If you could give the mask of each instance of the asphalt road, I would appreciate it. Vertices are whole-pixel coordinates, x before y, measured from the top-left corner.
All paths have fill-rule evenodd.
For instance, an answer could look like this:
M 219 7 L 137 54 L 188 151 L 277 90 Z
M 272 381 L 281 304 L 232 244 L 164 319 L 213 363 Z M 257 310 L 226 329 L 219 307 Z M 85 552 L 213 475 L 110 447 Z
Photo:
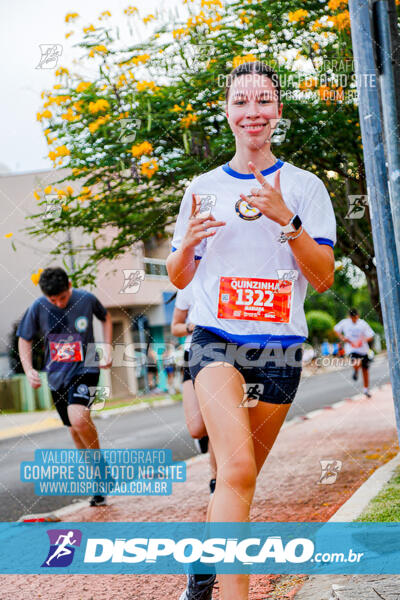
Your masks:
M 66 428 L 33 434 L 28 437 L 12 438 L 0 441 L 0 521 L 14 521 L 26 514 L 52 511 L 82 499 L 69 496 L 57 496 L 39 497 L 34 494 L 33 484 L 20 482 L 20 461 L 33 461 L 35 449 L 46 448 L 74 448 Z M 186 429 L 181 403 L 176 405 L 112 416 L 106 419 L 97 419 L 96 423 L 103 448 L 168 448 L 173 450 L 174 460 L 184 460 L 196 454 L 195 446 Z M 327 406 L 360 392 L 362 388 L 361 382 L 354 382 L 351 378 L 351 368 L 308 378 L 303 378 L 295 401 L 289 412 L 287 420 Z M 371 367 L 371 386 L 379 386 L 389 381 L 388 365 L 385 357 L 378 358 Z

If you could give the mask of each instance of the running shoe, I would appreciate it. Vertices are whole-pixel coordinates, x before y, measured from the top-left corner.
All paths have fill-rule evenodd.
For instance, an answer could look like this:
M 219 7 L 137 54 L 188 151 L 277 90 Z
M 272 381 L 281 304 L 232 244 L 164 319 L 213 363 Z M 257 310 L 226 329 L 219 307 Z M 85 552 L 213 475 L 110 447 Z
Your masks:
M 209 579 L 200 582 L 196 582 L 194 575 L 188 575 L 188 581 L 186 590 L 181 595 L 179 600 L 212 600 L 212 592 L 216 577 L 215 575 L 211 575 Z
M 90 506 L 95 507 L 103 506 L 107 505 L 107 499 L 105 496 L 99 495 L 94 495 L 90 500 Z
M 215 490 L 216 483 L 216 479 L 214 478 L 210 480 L 209 485 L 210 490 L 210 494 L 213 494 Z
M 199 453 L 200 453 L 204 454 L 208 452 L 208 446 L 209 440 L 208 436 L 205 436 L 199 439 L 194 439 L 195 446 Z
M 365 389 L 364 391 L 364 395 L 369 398 L 373 397 L 372 396 L 369 390 L 370 389 Z
M 358 370 L 354 370 L 353 373 L 352 377 L 355 382 L 358 378 Z

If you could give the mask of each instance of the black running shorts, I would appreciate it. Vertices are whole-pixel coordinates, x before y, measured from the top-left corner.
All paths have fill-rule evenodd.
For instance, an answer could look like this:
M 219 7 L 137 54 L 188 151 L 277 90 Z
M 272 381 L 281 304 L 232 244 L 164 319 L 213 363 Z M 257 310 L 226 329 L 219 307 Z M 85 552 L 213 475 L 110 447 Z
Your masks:
M 251 400 L 256 400 L 276 404 L 289 404 L 293 402 L 300 380 L 302 368 L 302 344 L 297 344 L 287 352 L 283 351 L 284 360 L 264 360 L 263 357 L 271 350 L 258 348 L 253 345 L 230 343 L 215 333 L 196 325 L 193 335 L 189 352 L 189 368 L 193 383 L 202 368 L 213 362 L 226 362 L 232 364 L 242 375 L 246 384 L 246 394 L 247 406 L 252 407 Z
M 71 425 L 68 415 L 68 406 L 72 404 L 77 404 L 85 406 L 89 408 L 95 399 L 96 393 L 95 389 L 98 383 L 99 377 L 99 373 L 87 373 L 76 377 L 67 386 L 55 391 L 53 389 L 51 392 L 54 404 L 64 425 L 70 427 Z

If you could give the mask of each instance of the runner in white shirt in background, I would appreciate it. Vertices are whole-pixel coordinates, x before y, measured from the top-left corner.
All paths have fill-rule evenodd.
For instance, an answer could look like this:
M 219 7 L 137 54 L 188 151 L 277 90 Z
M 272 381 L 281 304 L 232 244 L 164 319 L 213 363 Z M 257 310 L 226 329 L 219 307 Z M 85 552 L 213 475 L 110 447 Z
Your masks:
M 182 290 L 179 290 L 177 294 L 171 327 L 171 333 L 177 337 L 181 337 L 186 336 L 183 364 L 183 404 L 186 422 L 188 430 L 191 436 L 198 444 L 199 449 L 203 453 L 209 452 L 210 458 L 210 462 L 211 478 L 209 484 L 211 494 L 215 491 L 216 477 L 216 464 L 214 454 L 201 413 L 198 400 L 195 392 L 188 365 L 189 357 L 189 349 L 193 331 L 195 326 L 192 319 L 194 301 L 192 291 L 192 285 L 190 284 Z
M 370 349 L 368 342 L 372 341 L 374 337 L 374 332 L 367 322 L 360 318 L 357 309 L 353 308 L 349 310 L 349 317 L 342 320 L 334 326 L 334 330 L 341 341 L 345 342 L 345 350 L 346 354 L 355 359 L 353 377 L 355 381 L 358 379 L 358 372 L 361 366 L 364 386 L 363 392 L 367 397 L 371 397 L 369 390 L 369 365 L 370 361 L 369 356 Z
M 302 343 L 308 334 L 303 305 L 308 282 L 319 294 L 330 288 L 334 279 L 334 256 L 332 248 L 336 240 L 336 223 L 329 195 L 322 181 L 312 173 L 277 159 L 271 152 L 271 136 L 282 114 L 279 77 L 268 65 L 258 62 L 240 64 L 228 77 L 225 112 L 237 146 L 231 161 L 194 179 L 184 194 L 172 242 L 173 252 L 166 258 L 170 281 L 181 290 L 193 280 L 194 307 L 193 320 L 196 324 L 190 349 L 190 371 L 203 418 L 215 453 L 218 469 L 216 489 L 209 502 L 207 522 L 248 522 L 258 474 L 271 450 L 298 388 L 301 372 Z M 249 576 L 245 574 L 218 574 L 221 600 L 249 600 Z M 211 600 L 215 575 L 191 573 L 180 600 Z

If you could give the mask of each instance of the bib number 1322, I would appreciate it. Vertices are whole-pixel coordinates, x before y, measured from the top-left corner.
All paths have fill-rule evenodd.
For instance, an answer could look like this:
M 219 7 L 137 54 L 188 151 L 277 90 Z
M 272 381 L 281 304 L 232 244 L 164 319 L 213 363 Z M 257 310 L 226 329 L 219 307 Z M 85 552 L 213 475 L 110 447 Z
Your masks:
M 286 323 L 290 323 L 290 315 L 293 296 L 293 282 L 285 280 L 231 277 L 220 277 L 218 312 L 218 318 L 264 321 Z

